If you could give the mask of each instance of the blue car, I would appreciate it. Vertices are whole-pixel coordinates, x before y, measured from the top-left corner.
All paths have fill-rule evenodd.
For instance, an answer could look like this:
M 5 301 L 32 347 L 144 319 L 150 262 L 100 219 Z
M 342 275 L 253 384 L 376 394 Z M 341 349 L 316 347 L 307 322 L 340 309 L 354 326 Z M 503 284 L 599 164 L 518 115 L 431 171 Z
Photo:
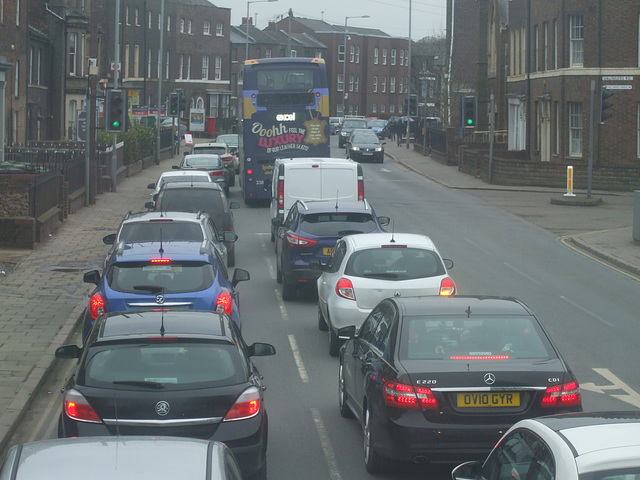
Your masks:
M 287 300 L 295 299 L 298 291 L 306 287 L 315 291 L 317 279 L 322 271 L 310 269 L 309 262 L 317 259 L 323 264 L 328 261 L 338 240 L 347 235 L 385 231 L 382 227 L 390 222 L 389 217 L 377 217 L 371 205 L 366 201 L 338 202 L 334 201 L 306 202 L 298 200 L 292 206 L 287 217 L 283 222 L 277 217 L 271 220 L 275 230 L 277 282 L 282 283 L 282 299 Z
M 104 269 L 103 276 L 97 269 L 84 274 L 85 283 L 95 283 L 96 287 L 90 295 L 89 304 L 84 317 L 83 340 L 87 337 L 94 322 L 102 313 L 154 309 L 207 310 L 228 314 L 240 329 L 239 296 L 234 287 L 241 281 L 250 280 L 249 271 L 236 268 L 230 281 L 224 262 L 217 251 L 206 242 L 168 242 L 120 243 Z

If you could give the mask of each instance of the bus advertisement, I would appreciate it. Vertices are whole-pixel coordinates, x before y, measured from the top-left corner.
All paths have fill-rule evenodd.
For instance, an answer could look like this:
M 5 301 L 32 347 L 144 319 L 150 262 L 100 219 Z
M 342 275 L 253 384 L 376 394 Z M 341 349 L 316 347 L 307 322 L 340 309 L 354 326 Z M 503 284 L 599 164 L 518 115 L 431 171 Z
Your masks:
M 318 157 L 330 157 L 329 104 L 329 91 L 324 60 L 317 58 L 300 58 L 292 57 L 249 60 L 243 64 L 243 93 L 239 107 L 242 123 L 239 147 L 239 181 L 245 204 L 270 199 L 270 190 L 265 188 L 265 180 L 271 178 L 275 158 Z

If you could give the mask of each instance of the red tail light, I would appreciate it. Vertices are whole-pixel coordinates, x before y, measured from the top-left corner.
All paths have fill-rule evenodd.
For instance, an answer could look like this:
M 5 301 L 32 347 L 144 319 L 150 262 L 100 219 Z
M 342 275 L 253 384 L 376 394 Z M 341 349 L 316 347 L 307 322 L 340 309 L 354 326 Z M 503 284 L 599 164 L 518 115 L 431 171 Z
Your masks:
M 317 241 L 298 236 L 291 233 L 287 231 L 286 238 L 287 241 L 290 247 L 311 247 L 316 245 Z
M 68 417 L 78 421 L 93 423 L 101 423 L 101 420 L 88 402 L 78 391 L 72 389 L 66 392 L 65 391 L 64 408 L 65 412 Z
M 223 176 L 225 175 L 224 172 L 220 171 L 212 171 L 208 174 L 210 174 L 210 176 L 215 177 Z
M 358 180 L 358 201 L 363 201 L 364 199 L 364 181 L 362 180 Z
M 581 394 L 578 382 L 574 381 L 566 384 L 548 387 L 541 402 L 541 407 L 552 407 L 575 406 L 581 404 Z
M 343 298 L 351 300 L 356 300 L 354 291 L 352 283 L 349 279 L 341 278 L 337 283 L 335 289 L 337 295 Z
M 160 259 L 152 259 L 151 258 L 150 263 L 155 264 L 170 264 L 172 260 L 168 259 L 158 258 Z
M 278 209 L 284 209 L 284 182 L 285 181 L 281 180 L 278 183 L 278 191 L 277 195 L 278 203 Z
M 430 388 L 416 387 L 395 382 L 386 382 L 384 392 L 385 403 L 390 406 L 405 408 L 418 408 L 429 409 L 438 408 L 438 403 Z
M 439 295 L 444 296 L 451 296 L 455 295 L 456 291 L 456 287 L 454 281 L 449 277 L 445 277 L 441 282 L 439 293 Z
M 91 318 L 94 320 L 101 314 L 105 313 L 106 309 L 106 304 L 103 298 L 99 293 L 95 293 L 90 300 L 90 306 L 89 304 Z
M 225 313 L 231 315 L 233 307 L 233 303 L 231 294 L 227 291 L 222 291 L 219 295 L 216 302 L 216 313 Z
M 224 421 L 233 421 L 251 418 L 259 413 L 261 407 L 259 390 L 255 387 L 251 387 L 244 391 L 236 401 L 225 417 Z

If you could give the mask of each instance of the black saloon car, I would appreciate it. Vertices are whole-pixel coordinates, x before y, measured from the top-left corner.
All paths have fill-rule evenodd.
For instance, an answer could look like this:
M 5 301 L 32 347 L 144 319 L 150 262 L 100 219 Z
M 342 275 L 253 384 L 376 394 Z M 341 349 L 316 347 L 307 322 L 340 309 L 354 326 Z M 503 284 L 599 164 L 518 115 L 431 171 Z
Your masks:
M 369 129 L 357 129 L 352 132 L 346 146 L 347 158 L 361 163 L 366 162 L 383 163 L 384 159 L 384 144 L 379 138 L 376 133 Z
M 201 311 L 144 311 L 107 314 L 98 317 L 83 347 L 68 345 L 57 349 L 56 358 L 79 358 L 77 366 L 65 388 L 58 437 L 76 437 L 122 435 L 169 436 L 189 437 L 224 442 L 232 449 L 246 477 L 266 478 L 266 458 L 268 423 L 263 394 L 264 386 L 262 377 L 250 357 L 276 354 L 274 347 L 263 342 L 247 346 L 234 322 L 225 314 Z
M 388 459 L 418 462 L 457 462 L 485 458 L 504 432 L 519 420 L 549 414 L 581 411 L 581 396 L 578 383 L 533 312 L 524 304 L 513 298 L 449 296 L 386 298 L 374 308 L 356 335 L 354 326 L 339 330 L 340 339 L 348 339 L 340 350 L 339 389 L 340 413 L 346 417 L 354 415 L 362 425 L 365 438 L 364 456 L 366 469 L 371 473 L 388 468 Z

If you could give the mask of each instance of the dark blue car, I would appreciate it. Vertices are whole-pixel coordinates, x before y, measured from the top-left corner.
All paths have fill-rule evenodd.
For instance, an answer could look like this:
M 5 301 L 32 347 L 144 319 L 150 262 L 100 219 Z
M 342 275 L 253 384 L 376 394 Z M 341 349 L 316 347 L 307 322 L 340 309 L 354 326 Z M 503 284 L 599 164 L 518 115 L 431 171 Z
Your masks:
M 227 313 L 240 328 L 239 295 L 235 290 L 236 284 L 249 279 L 249 272 L 236 268 L 230 281 L 224 262 L 217 251 L 205 242 L 151 242 L 126 244 L 121 241 L 101 275 L 97 269 L 84 274 L 85 283 L 95 283 L 96 287 L 90 297 L 84 320 L 83 339 L 87 337 L 96 318 L 103 313 L 152 309 L 206 310 Z
M 389 224 L 389 217 L 377 217 L 371 205 L 366 201 L 338 202 L 334 201 L 306 202 L 298 200 L 292 206 L 283 224 L 279 218 L 272 219 L 276 232 L 275 237 L 277 281 L 282 284 L 282 296 L 284 300 L 295 299 L 298 290 L 307 287 L 315 291 L 317 278 L 322 274 L 320 270 L 312 270 L 309 266 L 310 260 L 318 260 L 324 264 L 329 259 L 338 240 L 346 235 L 384 231 L 383 226 Z

